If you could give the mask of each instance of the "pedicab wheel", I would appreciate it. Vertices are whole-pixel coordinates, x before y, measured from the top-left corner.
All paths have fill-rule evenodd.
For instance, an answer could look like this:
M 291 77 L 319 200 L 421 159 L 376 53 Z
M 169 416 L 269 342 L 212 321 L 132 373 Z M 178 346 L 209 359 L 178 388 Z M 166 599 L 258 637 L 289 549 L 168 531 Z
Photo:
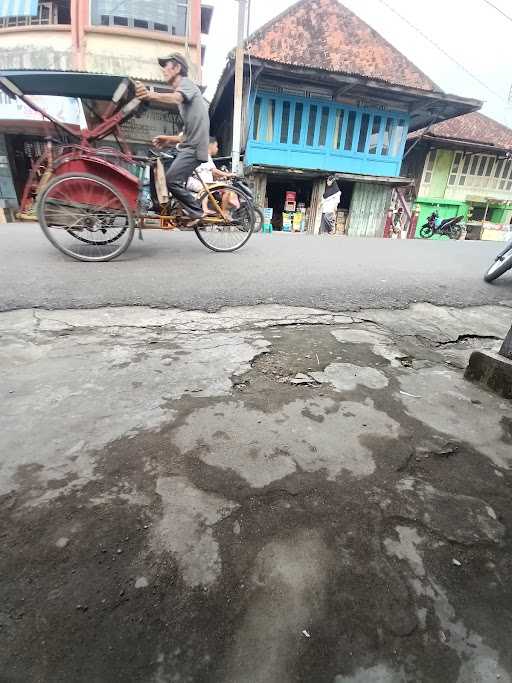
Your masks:
M 85 174 L 67 174 L 55 177 L 44 190 L 38 199 L 37 212 L 39 223 L 48 240 L 62 253 L 77 260 L 91 262 L 109 261 L 121 255 L 131 243 L 134 233 L 134 219 L 126 200 L 112 184 L 95 175 Z
M 251 201 L 245 194 L 237 188 L 230 185 L 218 185 L 210 191 L 216 203 L 221 207 L 223 199 L 227 193 L 231 193 L 225 200 L 225 215 L 227 220 L 218 220 L 220 216 L 211 216 L 210 223 L 208 218 L 200 225 L 195 228 L 196 233 L 200 241 L 211 250 L 218 252 L 234 252 L 246 244 L 253 232 L 256 220 L 255 212 Z M 208 210 L 212 212 L 217 211 L 214 203 L 210 197 L 208 203 Z M 208 195 L 204 191 L 199 199 L 201 204 Z

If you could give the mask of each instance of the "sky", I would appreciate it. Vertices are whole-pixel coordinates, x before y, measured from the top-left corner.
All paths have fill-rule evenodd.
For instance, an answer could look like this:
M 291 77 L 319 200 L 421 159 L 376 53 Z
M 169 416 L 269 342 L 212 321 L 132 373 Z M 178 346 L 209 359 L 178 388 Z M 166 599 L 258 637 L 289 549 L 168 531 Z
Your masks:
M 422 70 L 447 93 L 484 100 L 482 112 L 512 128 L 512 23 L 483 0 L 387 0 L 384 1 L 455 59 L 482 83 L 475 80 L 395 14 L 380 0 L 343 0 L 343 4 L 378 32 Z M 215 7 L 209 36 L 203 39 L 207 47 L 204 78 L 207 85 L 206 97 L 211 100 L 226 61 L 227 54 L 236 44 L 238 1 L 234 0 L 204 0 Z M 251 14 L 250 31 L 255 30 L 293 4 L 293 0 L 251 0 Z M 508 0 L 492 0 L 493 4 L 512 17 L 512 3 Z

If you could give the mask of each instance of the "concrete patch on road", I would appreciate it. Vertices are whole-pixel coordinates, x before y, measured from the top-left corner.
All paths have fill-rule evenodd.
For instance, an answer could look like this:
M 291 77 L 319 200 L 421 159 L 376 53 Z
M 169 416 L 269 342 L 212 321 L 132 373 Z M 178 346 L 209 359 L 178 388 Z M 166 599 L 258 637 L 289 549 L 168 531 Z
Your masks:
M 389 381 L 383 373 L 371 367 L 358 366 L 350 363 L 332 363 L 322 372 L 314 372 L 310 374 L 318 383 L 328 383 L 334 387 L 337 391 L 351 391 L 360 385 L 370 389 L 382 389 L 389 385 Z
M 441 647 L 446 646 L 455 652 L 460 660 L 460 664 L 457 683 L 485 683 L 496 680 L 511 683 L 511 678 L 505 669 L 499 663 L 500 658 L 499 653 L 488 645 L 481 636 L 470 629 L 457 617 L 456 612 L 449 600 L 445 589 L 437 582 L 427 577 L 423 560 L 424 542 L 415 528 L 399 526 L 396 530 L 400 540 L 386 539 L 384 543 L 387 552 L 408 563 L 414 575 L 409 578 L 411 586 L 419 598 L 427 601 L 439 622 L 440 628 L 438 634 Z M 464 516 L 464 509 L 459 517 Z M 447 515 L 446 508 L 442 514 Z M 406 491 L 411 487 L 405 486 Z
M 215 313 L 198 310 L 187 311 L 176 308 L 158 309 L 141 306 L 113 307 L 91 309 L 45 310 L 27 310 L 3 312 L 0 319 L 0 333 L 11 330 L 31 332 L 35 329 L 45 332 L 58 332 L 72 329 L 139 328 L 173 329 L 178 332 L 203 332 L 219 330 L 229 331 L 253 326 L 260 329 L 276 326 L 304 324 L 353 324 L 355 321 L 351 314 L 343 314 L 311 308 L 274 305 L 258 305 L 225 308 Z
M 403 670 L 395 670 L 384 664 L 379 664 L 366 669 L 358 669 L 353 675 L 345 676 L 339 675 L 334 678 L 334 683 L 405 683 L 409 680 Z
M 370 345 L 374 354 L 382 357 L 389 361 L 392 366 L 398 367 L 400 364 L 396 359 L 400 354 L 400 350 L 392 336 L 385 330 L 376 328 L 372 329 L 346 327 L 344 328 L 334 329 L 332 332 L 333 336 L 341 343 L 361 344 L 366 344 Z
M 26 489 L 30 498 L 42 502 L 59 495 L 63 486 L 81 486 L 94 477 L 94 462 L 88 454 L 123 436 L 133 436 L 143 430 L 157 430 L 175 418 L 176 412 L 167 405 L 187 394 L 205 398 L 228 395 L 232 388 L 231 376 L 247 371 L 251 361 L 270 346 L 259 332 L 197 334 L 186 338 L 173 332 L 149 338 L 145 328 L 126 330 L 123 334 L 99 328 L 85 335 L 77 331 L 63 336 L 54 332 L 31 331 L 27 338 L 4 342 L 0 349 L 0 390 L 5 406 L 0 417 L 4 454 L 0 479 L 0 494 L 21 487 Z M 25 430 L 28 418 L 31 428 Z
M 440 627 L 438 634 L 440 646 L 447 647 L 456 653 L 459 658 L 460 664 L 456 683 L 489 683 L 489 681 L 512 682 L 512 678 L 505 668 L 500 664 L 500 653 L 486 643 L 483 637 L 469 628 L 457 616 L 456 611 L 450 602 L 446 590 L 437 582 L 431 579 L 421 580 L 410 581 L 418 597 L 425 599 L 431 604 Z
M 194 411 L 173 434 L 173 443 L 184 453 L 197 453 L 200 459 L 211 466 L 234 471 L 252 486 L 260 488 L 300 470 L 310 472 L 325 471 L 327 479 L 333 480 L 347 473 L 357 477 L 368 476 L 375 471 L 375 463 L 371 449 L 367 444 L 367 438 L 396 439 L 400 432 L 400 425 L 386 414 L 376 409 L 371 399 L 360 402 L 345 401 L 338 403 L 329 398 L 319 398 L 306 401 L 297 400 L 270 414 L 248 409 L 241 403 L 218 404 Z
M 325 608 L 329 578 L 336 561 L 319 532 L 314 529 L 302 529 L 292 534 L 266 544 L 256 557 L 250 579 L 251 594 L 245 616 L 236 636 L 234 646 L 228 657 L 224 683 L 289 683 L 298 680 L 295 670 L 298 644 L 303 639 L 310 638 Z
M 505 528 L 498 520 L 494 510 L 486 501 L 467 495 L 450 493 L 436 488 L 421 479 L 406 477 L 397 482 L 399 498 L 394 500 L 382 499 L 380 504 L 387 517 L 399 516 L 413 523 L 419 519 L 424 527 L 450 541 L 469 546 L 477 544 L 501 543 L 505 534 Z
M 475 336 L 503 338 L 510 327 L 511 310 L 502 306 L 491 306 L 458 308 L 446 306 L 437 306 L 426 303 L 416 303 L 404 309 L 387 310 L 369 309 L 361 312 L 361 317 L 384 327 L 399 337 L 417 336 L 438 343 L 450 342 L 466 335 Z
M 512 463 L 512 449 L 510 444 L 505 438 L 506 434 L 503 424 L 503 418 L 512 419 L 512 405 L 505 401 L 499 401 L 490 393 L 464 380 L 460 373 L 441 367 L 404 372 L 398 378 L 401 389 L 400 398 L 405 407 L 407 413 L 436 430 L 468 443 L 492 460 L 498 467 L 509 468 Z
M 398 540 L 391 538 L 384 539 L 384 546 L 388 554 L 396 556 L 398 559 L 405 560 L 410 564 L 415 574 L 421 577 L 425 575 L 425 569 L 422 557 L 418 551 L 418 547 L 422 544 L 422 538 L 414 527 L 396 526 L 396 532 L 398 536 Z
M 199 490 L 183 477 L 168 477 L 157 480 L 156 490 L 161 499 L 163 514 L 153 529 L 152 542 L 154 552 L 159 554 L 166 550 L 175 553 L 181 567 L 184 581 L 192 587 L 201 585 L 207 587 L 213 584 L 219 577 L 222 569 L 218 544 L 214 537 L 213 525 L 228 516 L 239 506 L 235 503 L 216 495 Z

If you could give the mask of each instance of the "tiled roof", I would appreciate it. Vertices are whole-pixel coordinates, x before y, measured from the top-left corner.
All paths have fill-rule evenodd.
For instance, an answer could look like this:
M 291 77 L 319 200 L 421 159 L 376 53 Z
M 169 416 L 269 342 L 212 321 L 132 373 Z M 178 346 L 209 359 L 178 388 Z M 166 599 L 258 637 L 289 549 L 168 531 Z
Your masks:
M 430 91 L 441 91 L 427 76 L 367 24 L 336 0 L 301 0 L 257 31 L 248 39 L 251 55 L 260 59 L 287 64 L 344 73 L 377 79 L 393 84 Z
M 411 135 L 416 137 L 427 132 L 429 136 L 432 136 L 488 145 L 492 145 L 502 149 L 512 149 L 512 130 L 504 125 L 478 112 L 475 112 L 456 117 L 429 127 L 427 131 L 417 131 Z

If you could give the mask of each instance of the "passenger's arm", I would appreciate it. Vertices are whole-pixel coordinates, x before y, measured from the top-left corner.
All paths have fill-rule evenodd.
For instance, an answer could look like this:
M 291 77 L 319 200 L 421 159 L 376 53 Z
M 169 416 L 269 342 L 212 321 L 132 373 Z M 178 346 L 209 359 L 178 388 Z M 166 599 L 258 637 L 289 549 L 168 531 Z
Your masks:
M 212 174 L 215 180 L 216 179 L 229 179 L 235 176 L 234 175 L 234 174 L 227 172 L 222 171 L 216 168 L 212 170 Z

